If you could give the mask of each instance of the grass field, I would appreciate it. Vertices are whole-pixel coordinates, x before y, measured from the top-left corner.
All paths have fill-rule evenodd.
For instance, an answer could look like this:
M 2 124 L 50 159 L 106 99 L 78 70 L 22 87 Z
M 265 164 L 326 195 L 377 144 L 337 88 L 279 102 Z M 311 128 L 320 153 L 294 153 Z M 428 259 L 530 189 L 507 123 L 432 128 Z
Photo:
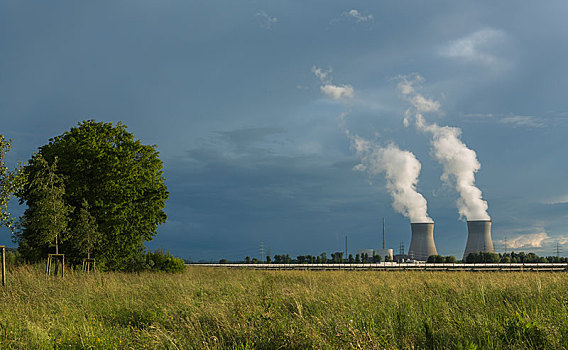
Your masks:
M 272 271 L 234 270 L 192 267 L 182 274 L 146 273 L 136 274 L 114 273 L 100 273 L 95 276 L 69 272 L 64 279 L 46 279 L 40 266 L 22 266 L 9 270 L 8 285 L 0 290 L 0 348 L 49 349 L 58 348 L 135 349 L 153 348 L 162 349 L 357 349 L 424 348 L 428 349 L 541 348 L 559 349 L 568 347 L 568 275 L 563 273 L 389 272 L 357 271 Z

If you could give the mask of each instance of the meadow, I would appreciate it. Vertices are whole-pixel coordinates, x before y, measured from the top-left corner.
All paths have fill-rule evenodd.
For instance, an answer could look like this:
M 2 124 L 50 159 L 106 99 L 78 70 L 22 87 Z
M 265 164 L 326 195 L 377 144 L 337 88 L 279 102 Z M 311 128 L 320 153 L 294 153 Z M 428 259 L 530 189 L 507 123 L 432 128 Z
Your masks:
M 515 349 L 523 348 L 558 349 L 568 348 L 568 275 L 564 273 L 446 272 L 407 271 L 403 272 L 359 271 L 267 271 L 190 267 L 180 274 L 150 272 L 85 274 L 68 270 L 65 278 L 45 278 L 41 265 L 12 267 L 8 272 L 8 285 L 0 289 L 0 348 L 7 349 L 310 349 Z

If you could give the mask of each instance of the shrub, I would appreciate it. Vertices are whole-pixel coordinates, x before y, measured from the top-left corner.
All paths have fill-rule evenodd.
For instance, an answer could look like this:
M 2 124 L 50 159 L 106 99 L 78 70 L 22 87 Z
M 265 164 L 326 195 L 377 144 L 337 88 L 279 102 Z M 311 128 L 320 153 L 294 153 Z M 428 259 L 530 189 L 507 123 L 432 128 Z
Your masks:
M 445 258 L 445 262 L 448 263 L 456 263 L 457 261 L 456 257 L 454 256 L 446 256 Z
M 179 258 L 172 256 L 169 252 L 165 252 L 161 250 L 157 250 L 154 252 L 147 252 L 145 255 L 146 260 L 146 264 L 145 268 L 152 270 L 174 273 L 182 272 L 185 268 L 185 264 L 183 260 Z

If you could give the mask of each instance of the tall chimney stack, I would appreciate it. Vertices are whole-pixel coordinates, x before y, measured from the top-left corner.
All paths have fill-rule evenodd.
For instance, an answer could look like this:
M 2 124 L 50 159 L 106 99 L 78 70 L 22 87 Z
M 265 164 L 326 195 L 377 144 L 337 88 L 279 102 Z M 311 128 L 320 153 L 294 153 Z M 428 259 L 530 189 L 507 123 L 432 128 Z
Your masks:
M 474 220 L 470 221 L 467 221 L 468 231 L 468 238 L 463 258 L 465 260 L 470 253 L 487 252 L 495 252 L 494 249 L 491 237 L 491 220 Z
M 429 256 L 433 255 L 437 255 L 437 251 L 435 245 L 433 235 L 434 225 L 433 221 L 428 223 L 411 223 L 411 227 L 412 235 L 410 246 L 408 254 L 412 259 L 423 261 L 427 260 Z

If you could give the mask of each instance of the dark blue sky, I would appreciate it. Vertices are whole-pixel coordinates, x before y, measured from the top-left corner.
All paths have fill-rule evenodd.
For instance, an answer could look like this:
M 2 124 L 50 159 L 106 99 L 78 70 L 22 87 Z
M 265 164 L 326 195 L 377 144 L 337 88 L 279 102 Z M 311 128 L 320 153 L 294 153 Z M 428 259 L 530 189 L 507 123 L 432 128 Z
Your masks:
M 37 148 L 86 118 L 123 123 L 144 143 L 157 145 L 165 164 L 165 175 L 171 196 L 166 209 L 169 219 L 148 247 L 166 249 L 179 256 L 196 260 L 258 256 L 261 241 L 275 254 L 315 254 L 343 250 L 344 236 L 348 234 L 350 249 L 378 247 L 381 217 L 387 220 L 387 246 L 398 250 L 399 242 L 411 243 L 408 219 L 393 210 L 384 178 L 352 170 L 360 162 L 340 125 L 340 114 L 345 113 L 344 127 L 381 145 L 393 143 L 413 153 L 422 165 L 417 189 L 427 199 L 429 215 L 434 219 L 436 244 L 440 254 L 462 256 L 466 240 L 466 223 L 460 220 L 456 206 L 457 192 L 439 180 L 443 170 L 431 154 L 429 136 L 403 124 L 403 114 L 409 106 L 397 89 L 398 77 L 418 74 L 424 78 L 419 94 L 440 103 L 440 110 L 427 116 L 431 122 L 462 128 L 462 140 L 475 151 L 481 166 L 475 180 L 489 206 L 497 251 L 502 251 L 505 237 L 510 247 L 553 255 L 557 241 L 568 250 L 568 234 L 565 229 L 568 216 L 567 152 L 568 114 L 568 42 L 568 4 L 564 1 L 533 2 L 503 1 L 357 2 L 323 1 L 48 1 L 0 0 L 0 132 L 15 141 L 9 162 L 26 161 Z M 324 80 L 314 74 L 314 66 L 327 74 Z M 0 238 L 8 244 L 11 235 L 3 229 Z M 326 84 L 336 89 L 322 89 Z

